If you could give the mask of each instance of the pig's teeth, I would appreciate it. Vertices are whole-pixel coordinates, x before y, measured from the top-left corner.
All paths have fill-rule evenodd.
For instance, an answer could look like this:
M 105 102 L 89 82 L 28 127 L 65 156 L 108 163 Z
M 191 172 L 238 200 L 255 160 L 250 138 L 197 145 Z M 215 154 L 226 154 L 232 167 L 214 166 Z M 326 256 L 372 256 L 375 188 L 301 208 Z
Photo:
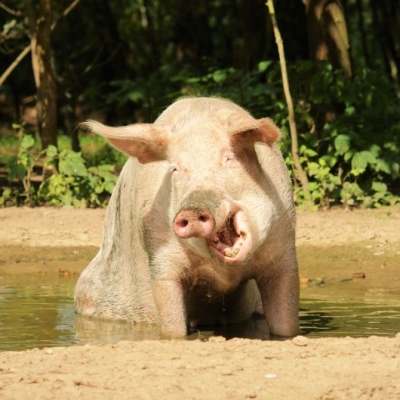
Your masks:
M 224 255 L 227 257 L 231 258 L 235 257 L 239 252 L 240 250 L 239 248 L 235 248 L 231 250 L 227 249 L 224 250 Z

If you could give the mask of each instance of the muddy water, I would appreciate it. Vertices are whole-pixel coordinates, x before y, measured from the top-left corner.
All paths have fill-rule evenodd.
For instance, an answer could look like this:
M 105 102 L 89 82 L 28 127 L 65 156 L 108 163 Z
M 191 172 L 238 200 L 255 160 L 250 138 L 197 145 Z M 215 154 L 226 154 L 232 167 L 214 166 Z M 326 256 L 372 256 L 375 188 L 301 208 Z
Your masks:
M 154 326 L 104 322 L 78 317 L 74 314 L 73 293 L 78 275 L 95 253 L 95 249 L 69 249 L 63 248 L 37 249 L 0 248 L 0 350 L 19 350 L 31 348 L 90 343 L 111 343 L 123 340 L 159 339 L 158 331 Z M 299 249 L 301 284 L 301 297 L 300 318 L 302 332 L 310 337 L 333 336 L 360 336 L 381 335 L 394 336 L 400 329 L 400 255 L 396 249 L 380 251 L 361 244 L 357 246 L 323 248 L 303 247 Z M 239 337 L 264 338 L 269 336 L 263 319 L 253 319 L 241 324 L 212 330 L 208 329 L 192 332 L 188 339 L 205 338 L 211 335 L 223 335 L 228 338 Z

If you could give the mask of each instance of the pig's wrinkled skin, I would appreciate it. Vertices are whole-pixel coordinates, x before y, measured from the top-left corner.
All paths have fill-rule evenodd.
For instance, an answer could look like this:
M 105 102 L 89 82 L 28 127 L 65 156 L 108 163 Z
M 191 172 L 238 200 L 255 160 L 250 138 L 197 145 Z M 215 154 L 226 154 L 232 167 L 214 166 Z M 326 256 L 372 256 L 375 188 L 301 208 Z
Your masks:
M 283 158 L 275 143 L 280 135 L 278 128 L 267 118 L 257 120 L 233 102 L 215 98 L 191 98 L 177 101 L 165 110 L 153 124 L 138 124 L 114 128 L 92 121 L 86 123 L 89 129 L 103 136 L 116 148 L 131 156 L 122 171 L 107 209 L 103 244 L 99 252 L 79 278 L 74 295 L 77 313 L 100 318 L 160 324 L 161 334 L 172 337 L 186 336 L 188 326 L 233 323 L 247 319 L 254 313 L 264 313 L 271 335 L 291 337 L 298 334 L 298 307 L 299 285 L 295 243 L 295 215 L 291 184 Z

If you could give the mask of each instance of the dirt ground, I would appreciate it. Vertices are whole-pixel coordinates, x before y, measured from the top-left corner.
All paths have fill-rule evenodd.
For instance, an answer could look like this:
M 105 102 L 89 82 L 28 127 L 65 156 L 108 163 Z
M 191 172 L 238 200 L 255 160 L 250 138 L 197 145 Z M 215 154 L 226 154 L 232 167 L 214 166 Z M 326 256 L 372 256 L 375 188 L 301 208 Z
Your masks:
M 400 333 L 394 337 L 344 338 L 309 339 L 303 336 L 284 341 L 265 341 L 242 339 L 227 340 L 216 336 L 206 342 L 194 340 L 123 342 L 113 345 L 90 345 L 27 350 L 22 352 L 0 352 L 0 399 L 69 399 L 77 397 L 85 399 L 244 399 L 354 399 L 400 399 Z M 32 248 L 51 247 L 55 250 L 65 247 L 79 249 L 93 247 L 93 251 L 101 244 L 104 210 L 95 210 L 7 208 L 0 210 L 0 259 L 18 255 L 16 249 Z M 391 209 L 346 211 L 338 210 L 323 212 L 298 212 L 298 224 L 297 243 L 300 251 L 304 248 L 357 244 L 372 254 L 400 254 L 400 209 Z

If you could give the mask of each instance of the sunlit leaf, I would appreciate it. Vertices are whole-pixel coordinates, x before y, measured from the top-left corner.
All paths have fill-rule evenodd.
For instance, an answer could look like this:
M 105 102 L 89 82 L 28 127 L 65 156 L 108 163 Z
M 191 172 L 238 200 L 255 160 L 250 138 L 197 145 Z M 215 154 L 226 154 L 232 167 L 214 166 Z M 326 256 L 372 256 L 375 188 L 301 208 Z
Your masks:
M 21 145 L 22 148 L 26 150 L 34 146 L 35 140 L 32 136 L 26 135 L 25 135 L 22 140 Z
M 227 76 L 227 74 L 225 70 L 217 70 L 212 74 L 213 80 L 217 83 L 222 83 L 226 80 Z
M 352 169 L 357 170 L 364 170 L 367 168 L 368 164 L 376 163 L 376 159 L 371 152 L 367 151 L 356 152 L 352 159 Z
M 57 147 L 56 147 L 53 145 L 49 145 L 49 146 L 45 151 L 47 156 L 51 158 L 54 158 L 58 153 Z
M 335 148 L 340 155 L 342 155 L 344 154 L 350 149 L 351 139 L 348 135 L 342 134 L 340 134 L 335 138 L 334 143 Z
M 376 191 L 377 192 L 387 192 L 387 188 L 388 189 L 386 184 L 382 182 L 373 182 L 372 185 L 372 190 Z
M 258 72 L 262 73 L 265 72 L 272 63 L 272 61 L 262 61 L 258 63 Z

